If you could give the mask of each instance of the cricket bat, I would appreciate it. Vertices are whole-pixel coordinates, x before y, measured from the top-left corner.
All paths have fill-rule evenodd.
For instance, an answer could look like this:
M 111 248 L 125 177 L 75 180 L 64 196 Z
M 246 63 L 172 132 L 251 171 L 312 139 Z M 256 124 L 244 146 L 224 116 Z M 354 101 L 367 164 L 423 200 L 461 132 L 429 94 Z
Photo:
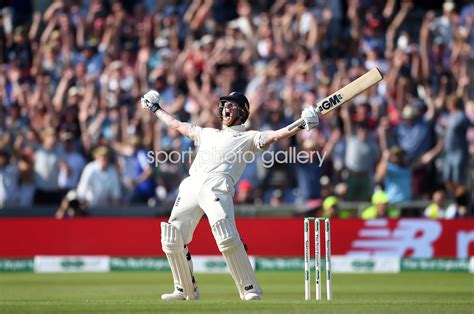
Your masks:
M 378 68 L 374 68 L 355 80 L 338 90 L 334 93 L 316 103 L 316 107 L 319 111 L 320 115 L 324 115 L 335 109 L 345 103 L 351 100 L 358 95 L 376 84 L 384 78 Z M 304 122 L 301 118 L 288 126 L 288 132 L 299 126 Z

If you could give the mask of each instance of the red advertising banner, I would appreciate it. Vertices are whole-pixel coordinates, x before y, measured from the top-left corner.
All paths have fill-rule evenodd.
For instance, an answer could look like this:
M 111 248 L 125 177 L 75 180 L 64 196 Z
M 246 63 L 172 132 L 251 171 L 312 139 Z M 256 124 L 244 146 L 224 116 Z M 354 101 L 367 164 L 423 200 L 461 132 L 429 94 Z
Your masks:
M 60 220 L 40 218 L 0 218 L 0 257 L 31 257 L 37 255 L 99 255 L 122 256 L 163 256 L 160 240 L 160 223 L 165 219 L 107 218 L 82 218 L 67 220 Z M 381 220 L 333 219 L 331 223 L 331 242 L 333 255 L 361 255 L 429 258 L 434 257 L 452 257 L 463 258 L 474 255 L 474 219 L 456 220 L 437 220 L 415 219 Z M 303 257 L 303 218 L 239 218 L 237 224 L 241 237 L 248 246 L 250 255 L 262 256 Z M 215 255 L 219 254 L 207 221 L 203 219 L 196 229 L 190 248 L 193 255 Z

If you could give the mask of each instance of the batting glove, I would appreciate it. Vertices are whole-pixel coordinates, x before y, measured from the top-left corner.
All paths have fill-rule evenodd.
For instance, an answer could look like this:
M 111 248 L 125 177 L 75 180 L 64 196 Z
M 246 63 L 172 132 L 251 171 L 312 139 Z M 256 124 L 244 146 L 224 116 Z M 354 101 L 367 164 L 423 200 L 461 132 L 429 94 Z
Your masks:
M 159 109 L 161 108 L 161 102 L 160 95 L 157 91 L 153 90 L 152 90 L 143 95 L 141 99 L 141 104 L 144 109 L 148 109 L 154 113 Z
M 319 126 L 319 112 L 316 108 L 312 107 L 308 107 L 303 110 L 303 111 L 301 115 L 301 119 L 304 121 L 301 128 L 303 128 L 307 130 L 308 131 Z

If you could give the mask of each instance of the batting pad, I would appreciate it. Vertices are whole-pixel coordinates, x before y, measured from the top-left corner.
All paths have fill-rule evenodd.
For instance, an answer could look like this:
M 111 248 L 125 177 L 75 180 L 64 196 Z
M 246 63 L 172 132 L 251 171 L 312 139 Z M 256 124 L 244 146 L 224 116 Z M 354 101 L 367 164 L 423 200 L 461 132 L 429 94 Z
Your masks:
M 255 274 L 241 240 L 239 236 L 234 222 L 228 219 L 223 219 L 216 222 L 212 227 L 212 231 L 219 249 L 223 255 L 229 269 L 238 289 L 241 299 L 243 299 L 245 294 L 250 292 L 259 294 L 263 293 L 257 281 Z
M 171 224 L 163 222 L 161 224 L 161 236 L 162 248 L 166 255 L 171 268 L 175 285 L 175 289 L 183 293 L 188 301 L 194 299 L 194 288 L 191 271 L 188 264 L 184 249 L 184 242 L 181 233 L 178 228 Z
M 193 285 L 194 285 L 194 289 L 195 291 L 197 287 L 194 275 L 193 274 L 193 267 L 192 258 L 187 245 L 185 245 L 184 248 L 184 253 L 186 257 L 188 265 L 189 268 L 191 273 Z

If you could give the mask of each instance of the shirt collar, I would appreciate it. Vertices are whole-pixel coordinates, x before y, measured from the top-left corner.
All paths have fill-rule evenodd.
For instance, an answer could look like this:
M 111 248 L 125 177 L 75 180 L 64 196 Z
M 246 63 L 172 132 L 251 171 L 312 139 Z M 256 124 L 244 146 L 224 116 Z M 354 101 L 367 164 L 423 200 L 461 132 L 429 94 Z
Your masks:
M 242 125 L 234 125 L 229 127 L 225 126 L 224 126 L 223 130 L 225 131 L 230 130 L 236 132 L 244 132 L 245 130 L 245 126 L 241 124 Z

